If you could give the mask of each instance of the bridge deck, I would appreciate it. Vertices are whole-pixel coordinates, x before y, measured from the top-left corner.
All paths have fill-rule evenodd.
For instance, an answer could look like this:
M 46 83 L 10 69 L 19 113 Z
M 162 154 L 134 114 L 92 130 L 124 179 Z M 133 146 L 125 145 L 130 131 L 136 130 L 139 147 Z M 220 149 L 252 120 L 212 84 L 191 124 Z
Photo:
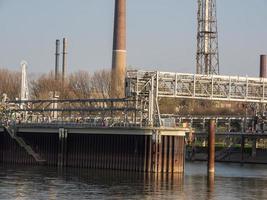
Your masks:
M 103 127 L 105 126 L 100 127 L 92 126 L 89 124 L 66 124 L 68 123 L 62 124 L 54 124 L 50 123 L 46 124 L 28 123 L 30 124 L 20 124 L 16 125 L 17 132 L 22 133 L 58 133 L 61 128 L 68 130 L 68 133 L 85 134 L 92 134 L 115 135 L 152 135 L 154 131 L 159 131 L 160 135 L 173 136 L 185 136 L 185 133 L 191 131 L 187 128 L 157 128 L 143 127 L 145 128 L 139 127 Z M 4 129 L 1 132 L 1 128 L 0 133 L 4 131 Z

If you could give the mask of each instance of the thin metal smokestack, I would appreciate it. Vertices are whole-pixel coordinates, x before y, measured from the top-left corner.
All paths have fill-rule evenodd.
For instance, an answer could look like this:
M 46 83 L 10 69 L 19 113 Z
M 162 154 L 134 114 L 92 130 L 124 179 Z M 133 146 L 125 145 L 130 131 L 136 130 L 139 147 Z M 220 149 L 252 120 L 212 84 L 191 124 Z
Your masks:
M 66 78 L 66 62 L 67 48 L 67 39 L 65 38 L 63 38 L 63 50 L 62 65 L 62 79 L 63 83 Z
M 125 84 L 126 62 L 126 0 L 115 0 L 115 4 L 114 25 L 113 46 L 112 67 L 111 92 L 111 96 L 114 98 L 124 97 L 125 95 Z
M 59 74 L 59 64 L 60 50 L 60 40 L 56 40 L 56 45 L 55 60 L 55 80 L 58 80 Z
M 267 78 L 267 55 L 260 55 L 260 77 L 263 78 Z

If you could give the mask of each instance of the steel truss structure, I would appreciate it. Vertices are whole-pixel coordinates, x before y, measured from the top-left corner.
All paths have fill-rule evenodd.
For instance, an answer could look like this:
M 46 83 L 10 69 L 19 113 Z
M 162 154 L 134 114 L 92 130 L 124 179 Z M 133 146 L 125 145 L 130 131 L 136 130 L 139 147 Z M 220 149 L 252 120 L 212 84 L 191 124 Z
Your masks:
M 128 71 L 127 76 L 127 86 L 126 93 L 128 97 L 135 96 L 146 96 L 153 91 L 156 98 L 161 97 L 178 98 L 201 99 L 206 100 L 229 101 L 244 102 L 263 103 L 267 103 L 267 79 L 261 78 L 256 78 L 233 76 L 209 75 L 192 74 L 182 73 L 159 72 L 157 71 L 152 72 L 142 71 L 138 71 Z
M 127 99 L 123 98 L 121 99 L 67 99 L 27 100 L 9 101 L 5 102 L 5 107 L 4 111 L 6 118 L 13 121 L 17 121 L 17 123 L 67 123 L 80 123 L 91 124 L 94 126 L 105 126 L 109 127 L 124 126 L 136 126 L 140 127 L 148 125 L 145 109 L 142 107 L 143 103 L 134 99 Z M 20 108 L 23 103 L 24 107 Z
M 267 79 L 261 78 L 256 78 L 232 76 L 208 75 L 178 73 L 151 71 L 132 70 L 127 72 L 126 81 L 126 98 L 118 99 L 61 99 L 39 100 L 30 100 L 6 101 L 2 106 L 3 108 L 1 112 L 5 114 L 7 120 L 17 120 L 29 123 L 65 122 L 91 122 L 95 123 L 95 119 L 99 119 L 102 125 L 104 120 L 109 121 L 108 126 L 115 126 L 115 124 L 124 124 L 124 126 L 156 127 L 165 126 L 165 120 L 167 124 L 168 119 L 161 117 L 160 109 L 158 104 L 160 98 L 172 98 L 195 99 L 244 102 L 251 104 L 257 103 L 263 105 L 267 103 Z
M 137 98 L 147 99 L 149 104 L 149 122 L 155 126 L 160 126 L 162 122 L 160 115 L 160 112 L 158 104 L 159 98 L 171 98 L 194 99 L 218 101 L 226 101 L 239 102 L 267 104 L 267 79 L 261 78 L 242 77 L 236 76 L 206 75 L 196 74 L 178 73 L 151 71 L 132 70 L 127 72 L 126 85 L 126 96 L 129 98 Z

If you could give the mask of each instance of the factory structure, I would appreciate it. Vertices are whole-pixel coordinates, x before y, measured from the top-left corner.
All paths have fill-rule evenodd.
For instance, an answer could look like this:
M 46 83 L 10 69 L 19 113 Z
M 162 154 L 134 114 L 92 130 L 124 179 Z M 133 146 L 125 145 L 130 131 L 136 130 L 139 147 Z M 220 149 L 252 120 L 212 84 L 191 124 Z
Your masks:
M 267 59 L 266 55 L 261 55 L 260 68 L 260 77 L 256 78 L 220 75 L 219 64 L 218 38 L 216 8 L 216 0 L 198 0 L 198 18 L 196 62 L 196 74 L 180 73 L 138 70 L 126 70 L 126 0 L 115 0 L 114 24 L 111 75 L 111 99 L 61 99 L 55 90 L 52 98 L 43 100 L 39 99 L 30 100 L 28 94 L 26 62 L 22 62 L 21 99 L 13 101 L 3 101 L 5 120 L 0 127 L 0 162 L 6 163 L 29 164 L 35 165 L 42 164 L 50 166 L 125 170 L 142 172 L 169 173 L 183 172 L 184 168 L 186 135 L 196 133 L 195 137 L 198 137 L 196 129 L 192 129 L 194 117 L 190 117 L 190 125 L 183 123 L 184 118 L 180 117 L 181 121 L 177 122 L 178 117 L 162 116 L 159 104 L 160 99 L 164 98 L 175 99 L 185 99 L 226 102 L 240 102 L 250 104 L 260 105 L 263 112 L 267 101 Z M 64 82 L 67 74 L 67 39 L 63 38 L 62 67 L 60 71 L 60 40 L 56 40 L 55 61 L 55 80 Z M 240 145 L 243 157 L 241 162 L 245 161 L 244 152 L 245 143 L 252 140 L 254 145 L 252 151 L 253 155 L 257 146 L 257 140 L 265 139 L 264 132 L 252 138 L 246 131 L 248 126 L 247 116 L 241 119 L 242 128 L 233 136 L 242 138 Z M 212 118 L 210 131 L 213 135 L 213 149 L 209 156 L 212 166 L 212 160 L 216 159 L 214 152 L 216 125 L 221 124 Z M 204 117 L 200 117 L 202 125 L 201 138 L 207 139 L 207 124 Z M 234 148 L 228 145 L 226 150 L 221 151 L 219 155 L 224 158 Z M 225 131 L 223 137 L 233 137 L 232 133 Z M 78 117 L 83 119 L 82 123 L 77 121 Z M 53 121 L 49 120 L 52 115 Z

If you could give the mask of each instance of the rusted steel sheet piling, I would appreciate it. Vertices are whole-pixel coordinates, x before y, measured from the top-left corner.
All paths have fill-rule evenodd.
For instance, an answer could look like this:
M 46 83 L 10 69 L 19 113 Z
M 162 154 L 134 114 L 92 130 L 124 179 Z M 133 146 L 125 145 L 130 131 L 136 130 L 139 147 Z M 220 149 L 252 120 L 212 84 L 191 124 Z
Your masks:
M 215 171 L 215 129 L 216 131 L 215 127 L 215 123 L 216 123 L 214 119 L 211 119 L 210 121 L 209 134 L 208 151 L 208 172 L 209 174 L 213 174 Z
M 60 128 L 36 130 L 32 128 L 17 133 L 17 137 L 19 137 L 37 154 L 44 160 L 46 165 L 51 166 L 56 166 L 60 168 L 67 167 L 84 168 L 107 169 L 121 170 L 141 172 L 164 173 L 174 173 L 183 171 L 184 161 L 184 134 L 177 134 L 172 130 L 168 136 L 168 131 L 152 130 L 136 130 L 140 132 L 136 134 L 133 130 L 130 135 L 126 130 L 124 134 L 120 134 L 121 130 L 95 129 L 89 133 L 89 129 L 83 130 Z M 11 163 L 35 165 L 40 164 L 5 131 L 0 134 L 0 162 Z M 106 133 L 99 133 L 102 131 L 106 131 Z

